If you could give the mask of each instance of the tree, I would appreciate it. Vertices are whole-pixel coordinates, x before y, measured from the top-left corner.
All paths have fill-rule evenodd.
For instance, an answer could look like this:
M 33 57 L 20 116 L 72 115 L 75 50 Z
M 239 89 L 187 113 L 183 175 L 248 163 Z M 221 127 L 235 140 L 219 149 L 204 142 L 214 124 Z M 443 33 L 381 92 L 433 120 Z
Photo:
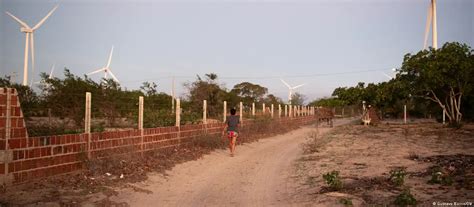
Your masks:
M 459 125 L 463 117 L 462 110 L 463 95 L 470 93 L 473 90 L 474 62 L 473 52 L 468 45 L 456 43 L 447 43 L 441 48 L 437 50 L 432 48 L 421 51 L 414 55 L 410 54 L 405 55 L 401 70 L 402 77 L 405 81 L 412 89 L 414 94 L 432 101 L 439 105 L 442 110 L 446 110 L 446 114 L 451 124 Z
M 185 86 L 188 90 L 188 96 L 187 98 L 190 103 L 189 104 L 190 110 L 194 112 L 198 112 L 202 110 L 202 106 L 203 100 L 207 100 L 207 109 L 210 116 L 217 116 L 221 115 L 222 109 L 221 107 L 227 92 L 217 82 L 217 75 L 212 73 L 210 74 L 206 74 L 207 80 L 203 81 L 198 75 L 197 80 L 191 83 L 186 83 Z
M 143 84 L 140 88 L 147 96 L 151 96 L 157 94 L 157 84 L 153 82 L 143 82 Z
M 314 106 L 334 107 L 342 106 L 346 105 L 344 101 L 336 97 L 330 97 L 328 98 L 324 98 L 318 99 L 309 103 L 309 105 Z
M 272 94 L 268 94 L 264 100 L 264 102 L 270 105 L 272 104 L 276 105 L 281 104 L 283 104 L 283 102 L 281 98 L 279 98 Z
M 291 100 L 291 104 L 294 105 L 304 105 L 304 103 L 306 99 L 306 97 L 305 96 L 301 94 L 296 92 L 296 93 L 293 94 Z
M 44 105 L 55 110 L 52 110 L 53 115 L 63 118 L 68 118 L 74 121 L 75 125 L 78 126 L 82 125 L 84 113 L 84 108 L 85 92 L 91 92 L 94 97 L 92 103 L 93 116 L 99 113 L 99 107 L 101 104 L 101 100 L 97 94 L 101 94 L 101 89 L 100 85 L 96 83 L 89 78 L 85 77 L 84 79 L 74 75 L 65 67 L 64 73 L 65 79 L 53 78 L 48 78 L 44 73 L 42 77 L 45 87 L 42 87 L 43 99 Z
M 263 100 L 265 94 L 267 94 L 268 90 L 266 87 L 261 86 L 257 84 L 253 84 L 248 82 L 241 82 L 243 83 L 236 84 L 231 91 L 241 97 L 242 97 L 243 101 L 248 103 L 255 102 L 259 102 Z

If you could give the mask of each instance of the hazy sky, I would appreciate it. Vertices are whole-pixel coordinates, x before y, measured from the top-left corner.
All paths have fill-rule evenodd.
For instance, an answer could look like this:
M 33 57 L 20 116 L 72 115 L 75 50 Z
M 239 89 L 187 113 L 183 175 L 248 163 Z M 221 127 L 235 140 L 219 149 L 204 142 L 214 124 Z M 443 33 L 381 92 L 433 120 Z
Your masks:
M 177 76 L 177 92 L 184 93 L 182 83 L 195 80 L 196 74 L 217 73 L 221 82 L 229 88 L 243 80 L 267 86 L 270 92 L 286 100 L 287 89 L 277 78 L 282 77 L 293 85 L 307 83 L 300 91 L 310 99 L 330 95 L 334 88 L 341 86 L 351 86 L 359 82 L 378 82 L 388 80 L 381 72 L 391 74 L 391 68 L 400 67 L 404 54 L 422 49 L 424 31 L 429 0 L 385 0 L 360 1 L 324 0 L 302 1 L 108 1 L 90 1 L 0 0 L 0 75 L 17 73 L 16 82 L 22 78 L 25 35 L 19 31 L 19 25 L 3 12 L 7 10 L 33 27 L 56 4 L 61 5 L 35 34 L 36 66 L 35 79 L 39 78 L 38 71 L 49 72 L 52 64 L 56 62 L 56 76 L 62 77 L 62 68 L 67 67 L 77 76 L 105 66 L 111 46 L 115 46 L 111 69 L 125 88 L 136 89 L 145 81 L 157 81 L 160 91 L 170 92 L 171 76 Z M 449 41 L 459 41 L 474 46 L 474 0 L 438 0 L 438 35 L 439 45 Z M 101 74 L 90 76 L 99 81 Z

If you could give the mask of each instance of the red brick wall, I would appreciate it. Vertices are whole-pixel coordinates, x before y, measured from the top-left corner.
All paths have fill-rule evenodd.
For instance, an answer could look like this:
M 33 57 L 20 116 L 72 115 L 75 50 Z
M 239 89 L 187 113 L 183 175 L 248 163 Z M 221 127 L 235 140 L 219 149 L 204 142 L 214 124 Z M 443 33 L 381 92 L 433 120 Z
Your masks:
M 0 93 L 0 107 L 2 113 L 0 117 L 0 130 L 2 134 L 0 141 L 1 152 L 11 155 L 11 159 L 1 163 L 4 160 L 0 160 L 0 176 L 3 176 L 3 182 L 7 184 L 14 183 L 21 183 L 29 180 L 66 173 L 82 169 L 85 158 L 94 159 L 123 153 L 140 152 L 162 149 L 177 146 L 188 143 L 194 138 L 204 134 L 217 135 L 221 133 L 223 128 L 223 124 L 217 123 L 210 124 L 186 125 L 178 127 L 164 127 L 144 129 L 143 132 L 139 130 L 135 130 L 66 135 L 37 137 L 28 137 L 24 124 L 16 93 L 12 93 L 12 109 L 12 135 L 8 142 L 8 147 L 5 143 L 6 115 L 6 93 Z M 310 123 L 315 118 L 311 116 L 302 117 L 274 119 L 269 126 L 275 125 L 275 130 L 278 130 L 278 126 L 296 127 Z M 245 121 L 242 126 L 242 130 L 250 134 L 258 129 L 256 121 Z M 9 182 L 5 181 L 7 177 L 10 178 Z

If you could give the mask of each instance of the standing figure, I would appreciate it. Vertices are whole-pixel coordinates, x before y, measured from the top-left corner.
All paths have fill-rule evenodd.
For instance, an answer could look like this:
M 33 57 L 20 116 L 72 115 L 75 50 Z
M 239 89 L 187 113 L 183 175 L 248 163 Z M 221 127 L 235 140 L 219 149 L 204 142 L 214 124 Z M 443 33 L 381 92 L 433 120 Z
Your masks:
M 226 118 L 225 126 L 222 132 L 223 137 L 224 135 L 224 133 L 227 132 L 227 136 L 229 140 L 229 144 L 230 156 L 234 157 L 236 140 L 238 136 L 238 128 L 240 123 L 240 119 L 239 116 L 236 115 L 236 109 L 232 108 L 230 111 L 231 115 Z

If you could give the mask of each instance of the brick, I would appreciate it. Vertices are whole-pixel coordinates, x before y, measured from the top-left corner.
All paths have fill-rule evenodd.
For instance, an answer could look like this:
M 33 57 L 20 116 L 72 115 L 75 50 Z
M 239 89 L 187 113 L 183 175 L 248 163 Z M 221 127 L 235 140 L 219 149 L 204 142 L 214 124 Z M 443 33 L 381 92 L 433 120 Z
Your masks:
M 20 139 L 12 139 L 8 140 L 9 149 L 15 149 L 20 148 L 21 144 L 20 143 Z

